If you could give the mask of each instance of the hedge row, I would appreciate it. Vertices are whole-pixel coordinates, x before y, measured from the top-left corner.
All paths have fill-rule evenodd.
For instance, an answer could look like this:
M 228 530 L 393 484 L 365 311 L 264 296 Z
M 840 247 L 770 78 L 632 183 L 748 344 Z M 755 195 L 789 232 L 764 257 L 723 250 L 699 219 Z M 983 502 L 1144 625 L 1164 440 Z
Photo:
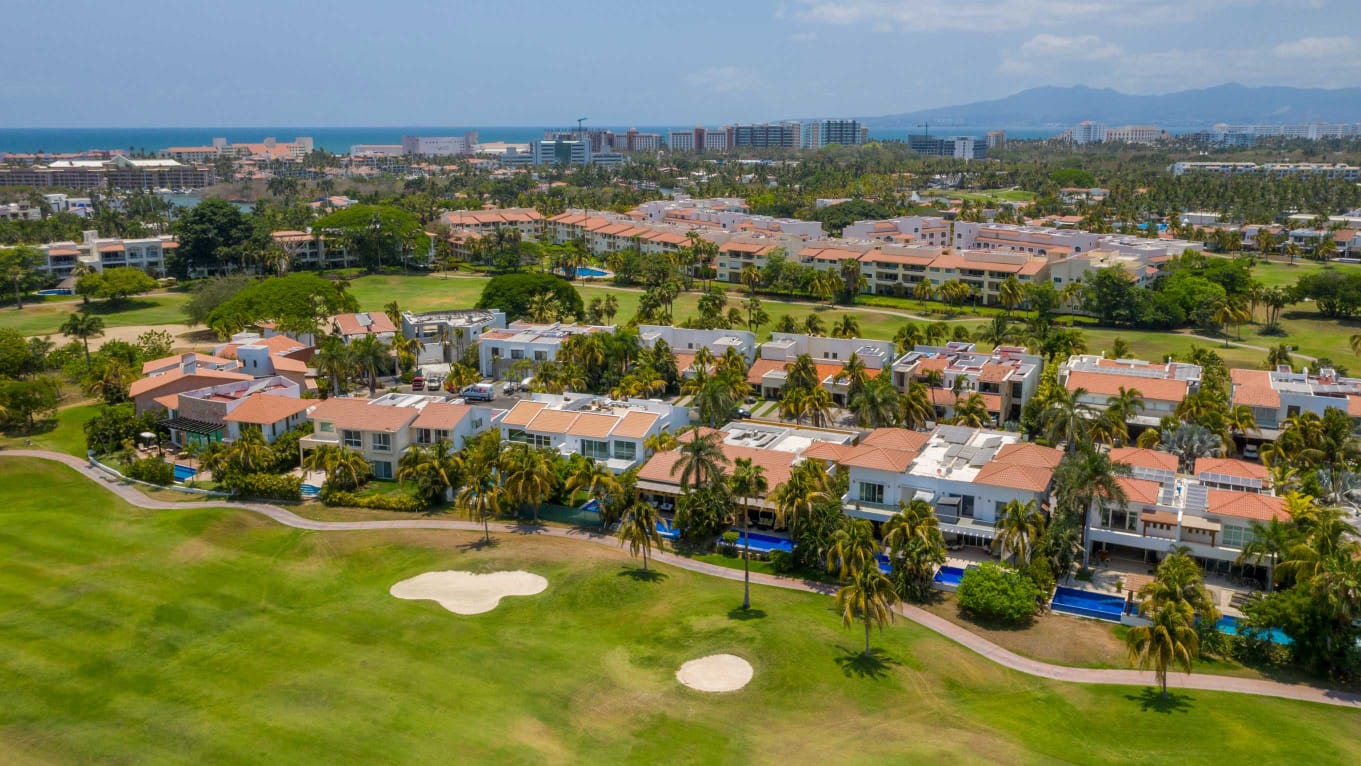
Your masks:
M 238 496 L 283 501 L 301 501 L 301 477 L 290 475 L 277 475 L 265 473 L 229 475 L 224 482 L 224 486 Z
M 341 506 L 403 512 L 420 512 L 425 510 L 425 504 L 417 498 L 402 494 L 362 496 L 355 493 L 338 490 L 331 490 L 324 487 L 320 495 L 322 502 L 328 506 Z

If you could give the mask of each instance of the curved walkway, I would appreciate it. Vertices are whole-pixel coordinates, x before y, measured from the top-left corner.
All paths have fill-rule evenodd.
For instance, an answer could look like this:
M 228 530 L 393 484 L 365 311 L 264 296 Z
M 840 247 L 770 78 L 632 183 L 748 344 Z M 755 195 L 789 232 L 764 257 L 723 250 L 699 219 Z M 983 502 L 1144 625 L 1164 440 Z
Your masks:
M 1208 341 L 1217 344 L 1222 344 L 1227 342 L 1227 346 L 1257 351 L 1263 353 L 1269 353 L 1269 348 L 1230 339 L 1218 338 L 1192 333 L 1185 333 L 1186 336 L 1196 339 Z M 1316 357 L 1300 353 L 1296 351 L 1290 351 L 1292 356 L 1301 358 L 1306 361 L 1314 362 L 1318 361 Z
M 170 502 L 149 498 L 133 486 L 126 484 L 91 466 L 86 460 L 59 453 L 37 450 L 0 450 L 0 456 L 42 458 L 66 464 L 135 507 L 153 510 L 190 510 L 208 507 L 235 507 L 258 513 L 291 528 L 319 531 L 438 529 L 482 533 L 482 525 L 475 522 L 428 519 L 406 519 L 339 522 L 308 519 L 278 506 L 263 503 L 193 502 Z M 1149 687 L 1156 684 L 1151 671 L 1082 668 L 1055 665 L 1017 655 L 958 625 L 914 606 L 900 604 L 894 612 L 1004 667 L 1036 677 L 1065 682 Z M 1361 709 L 1361 694 L 1301 684 L 1289 684 L 1266 680 L 1203 674 L 1189 675 L 1169 674 L 1168 686 L 1181 689 L 1230 692 L 1319 703 Z M 530 534 L 588 541 L 618 549 L 615 537 L 575 529 L 498 523 L 490 526 L 499 534 Z M 741 581 L 743 572 L 658 551 L 653 559 L 684 570 Z M 835 585 L 755 573 L 750 578 L 756 584 L 826 595 L 834 593 Z

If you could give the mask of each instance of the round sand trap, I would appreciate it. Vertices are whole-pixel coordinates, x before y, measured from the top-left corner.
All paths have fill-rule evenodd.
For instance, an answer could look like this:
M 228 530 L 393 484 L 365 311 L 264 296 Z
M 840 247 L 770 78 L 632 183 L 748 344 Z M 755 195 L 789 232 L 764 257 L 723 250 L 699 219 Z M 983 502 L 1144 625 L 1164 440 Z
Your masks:
M 753 669 L 750 663 L 739 657 L 729 654 L 717 654 L 687 662 L 680 667 L 676 674 L 677 679 L 686 686 L 704 692 L 727 692 L 739 690 L 749 683 L 753 676 Z
M 396 583 L 390 589 L 391 596 L 408 600 L 433 600 L 451 612 L 463 615 L 484 613 L 496 608 L 503 597 L 535 595 L 544 591 L 548 584 L 546 579 L 538 575 L 522 571 L 497 572 L 485 574 L 462 571 L 439 571 L 425 573 Z

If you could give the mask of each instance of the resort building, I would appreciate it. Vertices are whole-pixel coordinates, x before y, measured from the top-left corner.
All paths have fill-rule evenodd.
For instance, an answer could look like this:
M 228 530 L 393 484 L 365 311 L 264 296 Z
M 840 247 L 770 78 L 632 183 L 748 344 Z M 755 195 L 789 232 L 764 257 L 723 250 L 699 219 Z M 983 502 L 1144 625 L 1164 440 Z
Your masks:
M 1124 508 L 1108 503 L 1095 502 L 1088 516 L 1087 553 L 1097 552 L 1101 558 L 1117 557 L 1148 561 L 1158 560 L 1175 546 L 1185 545 L 1210 572 L 1224 573 L 1236 562 L 1244 546 L 1253 539 L 1252 523 L 1290 519 L 1282 499 L 1274 496 L 1265 469 L 1257 464 L 1228 459 L 1198 459 L 1191 474 L 1179 474 L 1177 457 L 1151 450 L 1119 449 L 1111 451 L 1112 460 L 1131 466 L 1131 476 L 1118 478 L 1128 500 Z
M 401 331 L 404 337 L 417 339 L 421 343 L 417 355 L 417 365 L 442 364 L 456 362 L 477 345 L 484 331 L 491 329 L 504 329 L 506 325 L 505 313 L 499 310 L 465 309 L 421 313 L 403 312 Z
M 52 161 L 45 165 L 35 163 L 28 165 L 0 165 L 0 186 L 22 186 L 87 190 L 132 191 L 150 191 L 163 188 L 180 189 L 202 189 L 217 182 L 212 166 L 183 164 L 173 159 L 134 159 L 124 155 L 116 154 L 107 159 L 65 159 Z
M 566 393 L 561 395 L 541 394 L 520 401 L 497 420 L 503 439 L 553 450 L 565 456 L 579 454 L 597 461 L 617 474 L 637 466 L 646 458 L 645 439 L 663 432 L 673 432 L 689 424 L 689 410 L 656 400 L 631 399 L 619 401 L 589 394 Z
M 849 469 L 850 489 L 842 499 L 845 514 L 878 522 L 888 521 L 903 504 L 918 498 L 931 503 L 943 532 L 976 544 L 987 544 L 995 535 L 995 526 L 1004 506 L 1011 501 L 1045 503 L 1054 472 L 1063 455 L 1059 450 L 1021 441 L 1019 433 L 941 425 L 928 433 L 898 429 L 876 429 L 853 447 L 819 447 L 804 453 Z
M 806 354 L 813 360 L 818 379 L 838 405 L 845 405 L 850 382 L 844 373 L 845 366 L 853 355 L 865 365 L 867 377 L 875 377 L 891 366 L 896 354 L 896 345 L 891 341 L 854 338 L 835 338 L 775 332 L 771 340 L 761 345 L 759 358 L 748 369 L 748 381 L 765 399 L 778 399 L 787 379 L 787 367 Z
M 749 366 L 755 358 L 758 350 L 755 335 L 749 331 L 722 329 L 707 330 L 661 325 L 638 325 L 641 346 L 654 349 L 658 342 L 665 342 L 676 357 L 678 371 L 683 374 L 689 369 L 697 352 L 706 347 L 715 358 L 723 357 L 730 349 L 741 355 Z
M 182 447 L 232 441 L 240 437 L 243 428 L 258 427 L 266 442 L 271 443 L 280 435 L 305 422 L 307 412 L 317 401 L 301 398 L 301 389 L 297 383 L 281 377 L 228 382 L 156 398 L 167 414 L 160 424 L 170 432 L 170 442 Z
M 483 330 L 479 344 L 479 369 L 484 377 L 501 378 L 503 374 L 512 369 L 532 370 L 538 363 L 555 360 L 562 343 L 567 337 L 583 334 L 614 331 L 614 326 L 599 326 L 555 323 L 549 324 L 532 324 L 516 320 L 504 329 Z
M 956 395 L 962 396 L 976 392 L 982 396 L 996 425 L 1019 421 L 1022 409 L 1038 387 L 1043 368 L 1043 357 L 1030 353 L 1023 347 L 1000 346 L 988 353 L 979 352 L 973 342 L 950 342 L 943 346 L 919 345 L 893 363 L 893 384 L 898 390 L 906 392 L 911 382 L 927 385 L 939 420 L 951 416 Z
M 529 241 L 536 241 L 542 237 L 544 217 L 539 211 L 533 208 L 504 208 L 506 209 L 464 210 L 445 212 L 440 216 L 439 221 L 448 226 L 451 231 L 461 231 L 484 235 L 501 228 L 512 228 L 518 231 L 523 239 Z
M 330 334 L 340 338 L 348 345 L 361 338 L 372 335 L 385 343 L 390 343 L 399 330 L 389 316 L 382 312 L 357 312 L 337 315 L 331 318 L 329 324 Z
M 174 237 L 118 238 L 101 238 L 95 230 L 84 231 L 80 242 L 67 241 L 50 243 L 39 246 L 44 258 L 38 265 L 39 269 L 58 278 L 69 277 L 77 265 L 101 273 L 109 268 L 130 267 L 139 269 L 153 276 L 164 276 L 166 269 L 166 257 L 179 247 Z
M 285 230 L 273 232 L 271 238 L 289 257 L 288 269 L 292 270 L 305 269 L 331 269 L 348 268 L 353 264 L 345 247 L 329 240 L 320 234 L 309 231 Z
M 445 440 L 450 442 L 453 449 L 461 449 L 468 439 L 489 427 L 497 411 L 487 407 L 462 404 L 449 397 L 394 393 L 371 399 L 334 397 L 318 402 L 309 414 L 314 430 L 300 441 L 300 448 L 304 453 L 323 445 L 341 445 L 362 455 L 370 464 L 374 478 L 390 480 L 394 478 L 397 462 L 409 446 Z
M 769 492 L 787 482 L 794 466 L 811 456 L 812 451 L 820 448 L 849 446 L 856 436 L 856 432 L 827 429 L 804 429 L 744 421 L 726 425 L 721 431 L 700 426 L 679 436 L 682 445 L 697 436 L 718 433 L 718 446 L 731 466 L 744 457 L 762 468 Z M 641 497 L 668 512 L 674 507 L 674 500 L 682 494 L 680 461 L 683 455 L 679 448 L 653 454 L 638 472 L 637 489 Z M 746 499 L 745 505 L 752 514 L 750 521 L 758 526 L 775 526 L 774 506 L 766 496 Z
M 1101 355 L 1072 355 L 1058 370 L 1058 383 L 1071 392 L 1081 391 L 1077 401 L 1096 412 L 1105 411 L 1109 399 L 1122 393 L 1137 390 L 1144 403 L 1141 413 L 1131 418 L 1128 424 L 1151 427 L 1157 426 L 1162 418 L 1173 414 L 1188 394 L 1199 390 L 1202 370 L 1198 365 L 1176 362 L 1156 363 L 1133 359 L 1108 359 Z
M 1307 412 L 1322 416 L 1329 407 L 1339 409 L 1352 418 L 1355 432 L 1361 433 L 1361 379 L 1341 376 L 1334 369 L 1326 368 L 1311 372 L 1307 367 L 1296 373 L 1285 365 L 1273 371 L 1241 369 L 1231 369 L 1231 405 L 1250 406 L 1259 431 L 1250 435 L 1251 440 L 1275 440 L 1288 417 Z
M 239 371 L 240 364 L 236 359 L 193 352 L 187 352 L 144 362 L 141 372 L 142 376 L 156 376 L 171 372 L 182 371 L 193 372 L 201 370 L 222 371 Z
M 317 350 L 314 346 L 286 335 L 274 333 L 270 335 L 267 329 L 268 337 L 261 337 L 258 333 L 246 332 L 235 334 L 228 343 L 217 346 L 214 350 L 215 356 L 235 361 L 239 364 L 238 370 L 258 378 L 277 376 L 285 377 L 301 386 L 304 391 L 315 390 L 315 381 L 309 374 L 309 363 Z
M 201 367 L 198 354 L 185 354 L 177 364 L 159 365 L 147 376 L 133 382 L 129 388 L 129 399 L 133 401 L 136 414 L 166 409 L 165 401 L 159 401 L 165 397 L 230 381 L 251 381 L 255 376 L 242 372 L 238 368 L 225 366 L 220 358 L 206 358 Z
M 843 229 L 842 236 L 847 240 L 870 239 L 879 240 L 901 244 L 921 244 L 936 247 L 949 247 L 952 241 L 949 221 L 939 217 L 906 216 L 892 219 L 857 221 Z

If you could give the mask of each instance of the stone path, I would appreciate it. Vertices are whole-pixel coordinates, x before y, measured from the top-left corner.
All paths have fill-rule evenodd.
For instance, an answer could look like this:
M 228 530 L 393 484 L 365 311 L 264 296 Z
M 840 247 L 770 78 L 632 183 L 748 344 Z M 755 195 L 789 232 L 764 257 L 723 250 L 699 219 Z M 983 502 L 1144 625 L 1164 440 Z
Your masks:
M 1007 668 L 1036 677 L 1065 682 L 1147 687 L 1155 685 L 1154 675 L 1151 671 L 1082 668 L 1054 665 L 1018 655 L 958 625 L 915 606 L 899 604 L 895 613 Z M 1207 674 L 1169 674 L 1169 688 L 1228 692 L 1312 702 L 1361 709 L 1361 695 L 1318 686 Z M 482 525 L 476 522 L 433 519 L 401 519 L 340 522 L 312 520 L 271 504 L 214 501 L 213 505 L 238 508 L 260 514 L 288 527 L 317 531 L 346 531 L 410 529 L 451 530 L 482 534 Z M 66 464 L 132 505 L 149 510 L 203 509 L 204 502 L 170 502 L 149 498 L 133 486 L 117 480 L 82 459 L 59 453 L 37 450 L 5 450 L 0 456 L 40 458 Z M 590 542 L 618 549 L 618 541 L 611 536 L 575 529 L 498 523 L 490 526 L 497 535 L 537 535 Z M 654 554 L 654 559 L 677 568 L 739 582 L 744 572 L 660 551 Z M 837 588 L 830 584 L 752 572 L 752 583 L 830 596 Z

